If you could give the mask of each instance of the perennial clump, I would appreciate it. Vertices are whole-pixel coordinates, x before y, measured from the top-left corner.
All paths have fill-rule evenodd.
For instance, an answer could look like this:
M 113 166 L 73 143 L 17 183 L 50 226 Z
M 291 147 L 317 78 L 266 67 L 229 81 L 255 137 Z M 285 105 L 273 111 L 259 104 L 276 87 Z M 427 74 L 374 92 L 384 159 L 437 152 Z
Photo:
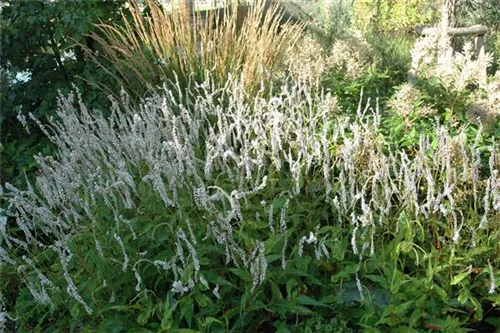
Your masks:
M 455 50 L 452 46 L 452 39 L 447 33 L 446 22 L 442 22 L 440 32 L 419 38 L 412 49 L 412 67 L 410 74 L 412 78 L 429 79 L 437 79 L 439 83 L 452 98 L 451 105 L 452 110 L 460 96 L 467 96 L 467 118 L 472 122 L 479 124 L 485 128 L 490 127 L 497 123 L 500 113 L 498 108 L 499 74 L 488 76 L 488 72 L 492 64 L 493 57 L 491 53 L 485 52 L 484 48 L 476 50 L 472 42 L 466 42 L 461 50 Z
M 353 33 L 347 37 L 335 40 L 330 48 L 326 49 L 317 40 L 310 36 L 306 36 L 297 46 L 297 51 L 290 56 L 287 62 L 291 76 L 296 80 L 303 80 L 312 84 L 318 84 L 326 74 L 334 73 L 338 73 L 351 80 L 358 78 L 368 69 L 373 51 L 371 46 L 364 38 Z
M 208 290 L 217 298 L 229 287 L 210 277 L 209 260 L 221 260 L 226 265 L 247 271 L 252 277 L 252 292 L 266 282 L 271 263 L 267 254 L 277 245 L 283 271 L 296 253 L 301 257 L 313 248 L 316 260 L 329 259 L 334 242 L 322 228 L 332 224 L 350 231 L 351 254 L 360 258 L 355 280 L 363 297 L 361 266 L 363 259 L 376 253 L 378 238 L 387 230 L 398 230 L 411 221 L 437 220 L 443 223 L 443 236 L 433 240 L 454 245 L 467 238 L 476 246 L 476 235 L 499 228 L 495 220 L 500 210 L 499 153 L 497 145 L 492 146 L 486 157 L 476 145 L 467 144 L 463 133 L 456 140 L 444 126 L 437 125 L 435 144 L 423 135 L 415 152 L 386 151 L 384 139 L 380 134 L 381 117 L 377 107 L 359 105 L 355 122 L 337 115 L 330 94 L 311 94 L 313 87 L 305 82 L 283 84 L 271 94 L 262 91 L 250 97 L 243 81 L 231 78 L 223 88 L 217 88 L 210 79 L 188 91 L 167 89 L 144 100 L 138 109 L 130 106 L 125 95 L 113 104 L 111 116 L 107 119 L 95 111 L 88 110 L 77 94 L 59 98 L 58 119 L 41 126 L 57 148 L 57 155 L 37 158 L 40 165 L 36 181 L 21 189 L 5 183 L 8 221 L 0 227 L 0 234 L 5 242 L 0 248 L 0 264 L 3 270 L 10 267 L 19 274 L 35 300 L 44 305 L 52 305 L 64 291 L 90 314 L 96 309 L 85 283 L 77 272 L 91 254 L 100 265 L 109 265 L 125 274 L 131 271 L 137 293 L 156 288 L 152 281 L 161 281 L 175 294 L 183 295 L 197 288 Z M 293 203 L 313 196 L 331 209 L 331 216 L 308 223 L 300 221 L 291 214 Z M 260 238 L 248 240 L 244 235 L 250 221 L 267 219 L 267 226 L 259 231 Z M 88 271 L 100 286 L 114 278 Z M 87 253 L 80 253 L 79 245 L 90 244 Z M 278 236 L 281 241 L 274 245 L 268 242 Z M 275 186 L 286 179 L 288 187 Z M 43 256 L 54 261 L 48 267 Z M 487 158 L 489 162 L 483 166 L 481 159 Z

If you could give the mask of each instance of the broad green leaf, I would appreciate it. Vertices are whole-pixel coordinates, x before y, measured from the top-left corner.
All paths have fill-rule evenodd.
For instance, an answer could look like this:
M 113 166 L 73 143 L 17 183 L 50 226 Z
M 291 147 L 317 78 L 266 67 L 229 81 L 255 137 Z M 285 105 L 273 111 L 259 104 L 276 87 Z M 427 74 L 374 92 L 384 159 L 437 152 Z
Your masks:
M 213 304 L 213 301 L 204 293 L 197 293 L 195 296 L 196 301 L 199 306 L 203 308 L 206 307 L 207 307 Z
M 229 271 L 241 278 L 243 280 L 247 282 L 253 281 L 252 275 L 246 270 L 242 268 L 230 268 Z
M 273 296 L 273 298 L 275 301 L 283 299 L 283 297 L 279 288 L 276 283 L 272 280 L 269 280 L 269 283 L 271 287 L 271 291 Z
M 299 305 L 300 304 L 307 305 L 320 306 L 324 306 L 324 304 L 311 297 L 306 295 L 301 294 L 296 297 L 296 300 Z
M 173 324 L 173 313 L 179 303 L 179 302 L 174 303 L 171 307 L 167 301 L 164 306 L 164 311 L 163 316 L 161 322 L 161 328 L 166 331 L 170 330 Z
M 193 320 L 194 311 L 194 307 L 192 299 L 186 297 L 180 301 L 180 310 L 181 316 L 185 318 L 189 326 L 191 326 L 192 318 Z
M 461 273 L 455 276 L 450 283 L 450 285 L 456 285 L 469 276 L 470 272 L 463 272 L 465 273 Z
M 152 313 L 150 309 L 143 311 L 137 316 L 137 323 L 142 326 L 144 326 L 148 321 L 151 316 Z
M 321 298 L 319 302 L 323 304 L 332 304 L 336 302 L 336 295 L 329 295 L 322 298 Z
M 390 286 L 388 282 L 383 276 L 373 275 L 364 275 L 363 277 L 368 279 L 374 282 L 376 282 L 382 287 L 388 289 Z
M 409 327 L 405 326 L 402 327 L 392 328 L 391 327 L 391 332 L 398 333 L 422 333 L 422 331 L 419 331 Z
M 209 327 L 213 324 L 215 323 L 218 324 L 223 325 L 223 322 L 213 317 L 207 317 L 205 318 L 204 327 L 208 328 Z
M 285 311 L 290 314 L 305 315 L 310 315 L 314 314 L 314 312 L 308 308 L 294 303 L 290 301 L 286 300 L 283 300 L 276 303 L 276 306 L 283 310 L 287 310 Z
M 418 321 L 422 319 L 425 313 L 424 313 L 423 309 L 419 308 L 416 308 L 412 313 L 409 318 L 408 320 L 408 324 L 412 327 L 417 325 Z
M 276 261 L 276 260 L 280 260 L 282 257 L 282 255 L 280 254 L 273 254 L 266 256 L 267 263 L 269 264 Z
M 439 286 L 435 284 L 430 288 L 433 290 L 438 294 L 443 302 L 447 302 L 449 298 L 449 296 L 444 289 L 443 289 Z
M 351 264 L 346 266 L 342 267 L 340 271 L 334 275 L 333 275 L 331 279 L 333 283 L 336 283 L 343 279 L 348 278 L 352 278 L 357 270 L 358 264 Z
M 463 288 L 462 289 L 460 293 L 459 292 L 458 300 L 461 304 L 465 304 L 468 300 L 470 296 L 470 292 L 467 289 Z

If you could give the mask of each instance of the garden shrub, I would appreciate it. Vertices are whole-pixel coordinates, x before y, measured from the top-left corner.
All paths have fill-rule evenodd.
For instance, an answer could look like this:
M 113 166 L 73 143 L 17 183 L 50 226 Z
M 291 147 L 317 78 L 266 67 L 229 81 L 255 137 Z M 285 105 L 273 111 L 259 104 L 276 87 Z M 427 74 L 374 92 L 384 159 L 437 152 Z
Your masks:
M 411 67 L 411 51 L 416 39 L 414 35 L 402 35 L 389 33 L 387 34 L 367 34 L 366 39 L 371 46 L 373 55 L 373 61 L 378 71 L 385 73 L 389 76 L 389 82 L 387 85 L 389 89 L 405 82 L 408 78 L 408 72 Z
M 310 26 L 309 30 L 313 31 L 318 39 L 325 45 L 331 45 L 335 40 L 347 38 L 351 33 L 353 16 L 352 11 L 352 3 L 345 0 L 338 1 L 330 1 L 324 3 L 316 9 L 316 13 L 313 14 L 314 20 Z
M 328 49 L 323 48 L 319 42 L 311 36 L 308 36 L 299 42 L 295 53 L 290 56 L 287 61 L 288 71 L 291 77 L 296 80 L 304 80 L 308 82 L 317 84 L 329 75 L 334 74 L 342 76 L 346 81 L 355 80 L 361 77 L 370 65 L 373 56 L 371 46 L 362 36 L 353 34 L 348 37 L 336 39 Z
M 32 156 L 41 153 L 48 155 L 53 153 L 53 148 L 45 137 L 28 118 L 31 130 L 28 136 L 22 126 L 17 120 L 18 114 L 25 115 L 30 111 L 39 119 L 54 115 L 54 106 L 59 92 L 68 93 L 72 88 L 72 84 L 76 84 L 81 90 L 87 104 L 105 109 L 108 91 L 103 93 L 88 82 L 96 82 L 112 87 L 112 77 L 97 69 L 94 64 L 86 61 L 82 48 L 75 44 L 85 44 L 95 50 L 95 45 L 89 42 L 86 36 L 94 29 L 93 23 L 113 21 L 115 25 L 121 24 L 119 19 L 122 2 L 100 0 L 83 2 L 51 1 L 14 1 L 6 0 L 0 6 L 0 27 L 2 37 L 0 41 L 0 103 L 1 107 L 0 122 L 1 131 L 0 162 L 0 177 L 4 183 L 8 181 L 20 185 L 24 183 L 25 173 L 30 177 L 36 170 L 36 163 Z
M 445 102 L 442 108 L 447 112 L 449 121 L 456 122 L 458 117 L 466 118 L 472 122 L 479 123 L 483 126 L 495 130 L 498 126 L 500 112 L 497 101 L 500 93 L 500 83 L 498 71 L 493 75 L 489 75 L 493 57 L 492 53 L 481 51 L 478 55 L 471 42 L 465 43 L 462 50 L 451 52 L 451 38 L 444 33 L 442 29 L 440 33 L 429 37 L 421 37 L 415 44 L 412 51 L 412 68 L 410 72 L 411 79 L 424 81 L 424 85 L 437 86 L 440 93 L 439 99 Z

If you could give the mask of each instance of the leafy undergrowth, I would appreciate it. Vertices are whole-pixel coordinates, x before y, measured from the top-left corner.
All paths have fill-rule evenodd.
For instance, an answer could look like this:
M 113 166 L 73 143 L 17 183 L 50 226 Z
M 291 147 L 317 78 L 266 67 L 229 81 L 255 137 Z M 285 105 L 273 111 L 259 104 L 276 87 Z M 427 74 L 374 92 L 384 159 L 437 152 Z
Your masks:
M 499 149 L 488 133 L 471 127 L 454 134 L 458 129 L 437 124 L 433 130 L 412 138 L 410 144 L 395 145 L 400 137 L 390 117 L 383 121 L 375 105 L 359 105 L 355 121 L 344 116 L 334 97 L 303 83 L 283 85 L 278 93 L 246 94 L 243 82 L 237 80 L 218 90 L 209 81 L 192 89 L 185 99 L 193 102 L 188 110 L 177 97 L 179 92 L 167 90 L 144 101 L 138 109 L 124 107 L 126 100 L 115 104 L 110 118 L 87 110 L 74 94 L 60 99 L 58 119 L 44 129 L 57 148 L 57 156 L 37 159 L 40 165 L 36 181 L 22 190 L 6 183 L 7 223 L 2 225 L 2 295 L 7 312 L 19 331 L 140 331 L 264 331 L 297 332 L 337 328 L 350 332 L 423 332 L 434 329 L 452 333 L 479 322 L 496 325 L 499 245 L 498 224 L 500 201 L 498 181 Z

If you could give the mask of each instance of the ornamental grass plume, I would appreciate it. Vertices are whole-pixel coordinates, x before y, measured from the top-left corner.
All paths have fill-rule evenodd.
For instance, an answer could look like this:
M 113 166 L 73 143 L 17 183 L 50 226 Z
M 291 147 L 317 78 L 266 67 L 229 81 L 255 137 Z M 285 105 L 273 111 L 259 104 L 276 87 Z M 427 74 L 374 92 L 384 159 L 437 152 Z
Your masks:
M 267 77 L 279 76 L 284 69 L 283 65 L 302 33 L 302 26 L 285 20 L 277 1 L 257 0 L 250 6 L 240 6 L 234 1 L 223 9 L 211 10 L 204 13 L 196 9 L 193 13 L 187 2 L 182 1 L 169 12 L 152 0 L 146 0 L 144 4 L 146 9 L 142 8 L 137 1 L 132 1 L 130 7 L 131 21 L 123 14 L 125 25 L 121 27 L 103 23 L 97 25 L 98 31 L 90 36 L 99 44 L 102 54 L 98 55 L 87 48 L 89 56 L 115 78 L 118 84 L 129 88 L 140 96 L 144 89 L 157 86 L 167 79 L 175 81 L 174 72 L 178 75 L 184 86 L 191 80 L 203 82 L 205 78 L 205 70 L 210 69 L 214 80 L 219 87 L 224 85 L 230 75 L 244 75 L 246 88 L 256 89 L 260 87 L 262 74 L 266 73 Z M 103 56 L 116 70 L 116 74 L 111 73 L 101 60 Z

